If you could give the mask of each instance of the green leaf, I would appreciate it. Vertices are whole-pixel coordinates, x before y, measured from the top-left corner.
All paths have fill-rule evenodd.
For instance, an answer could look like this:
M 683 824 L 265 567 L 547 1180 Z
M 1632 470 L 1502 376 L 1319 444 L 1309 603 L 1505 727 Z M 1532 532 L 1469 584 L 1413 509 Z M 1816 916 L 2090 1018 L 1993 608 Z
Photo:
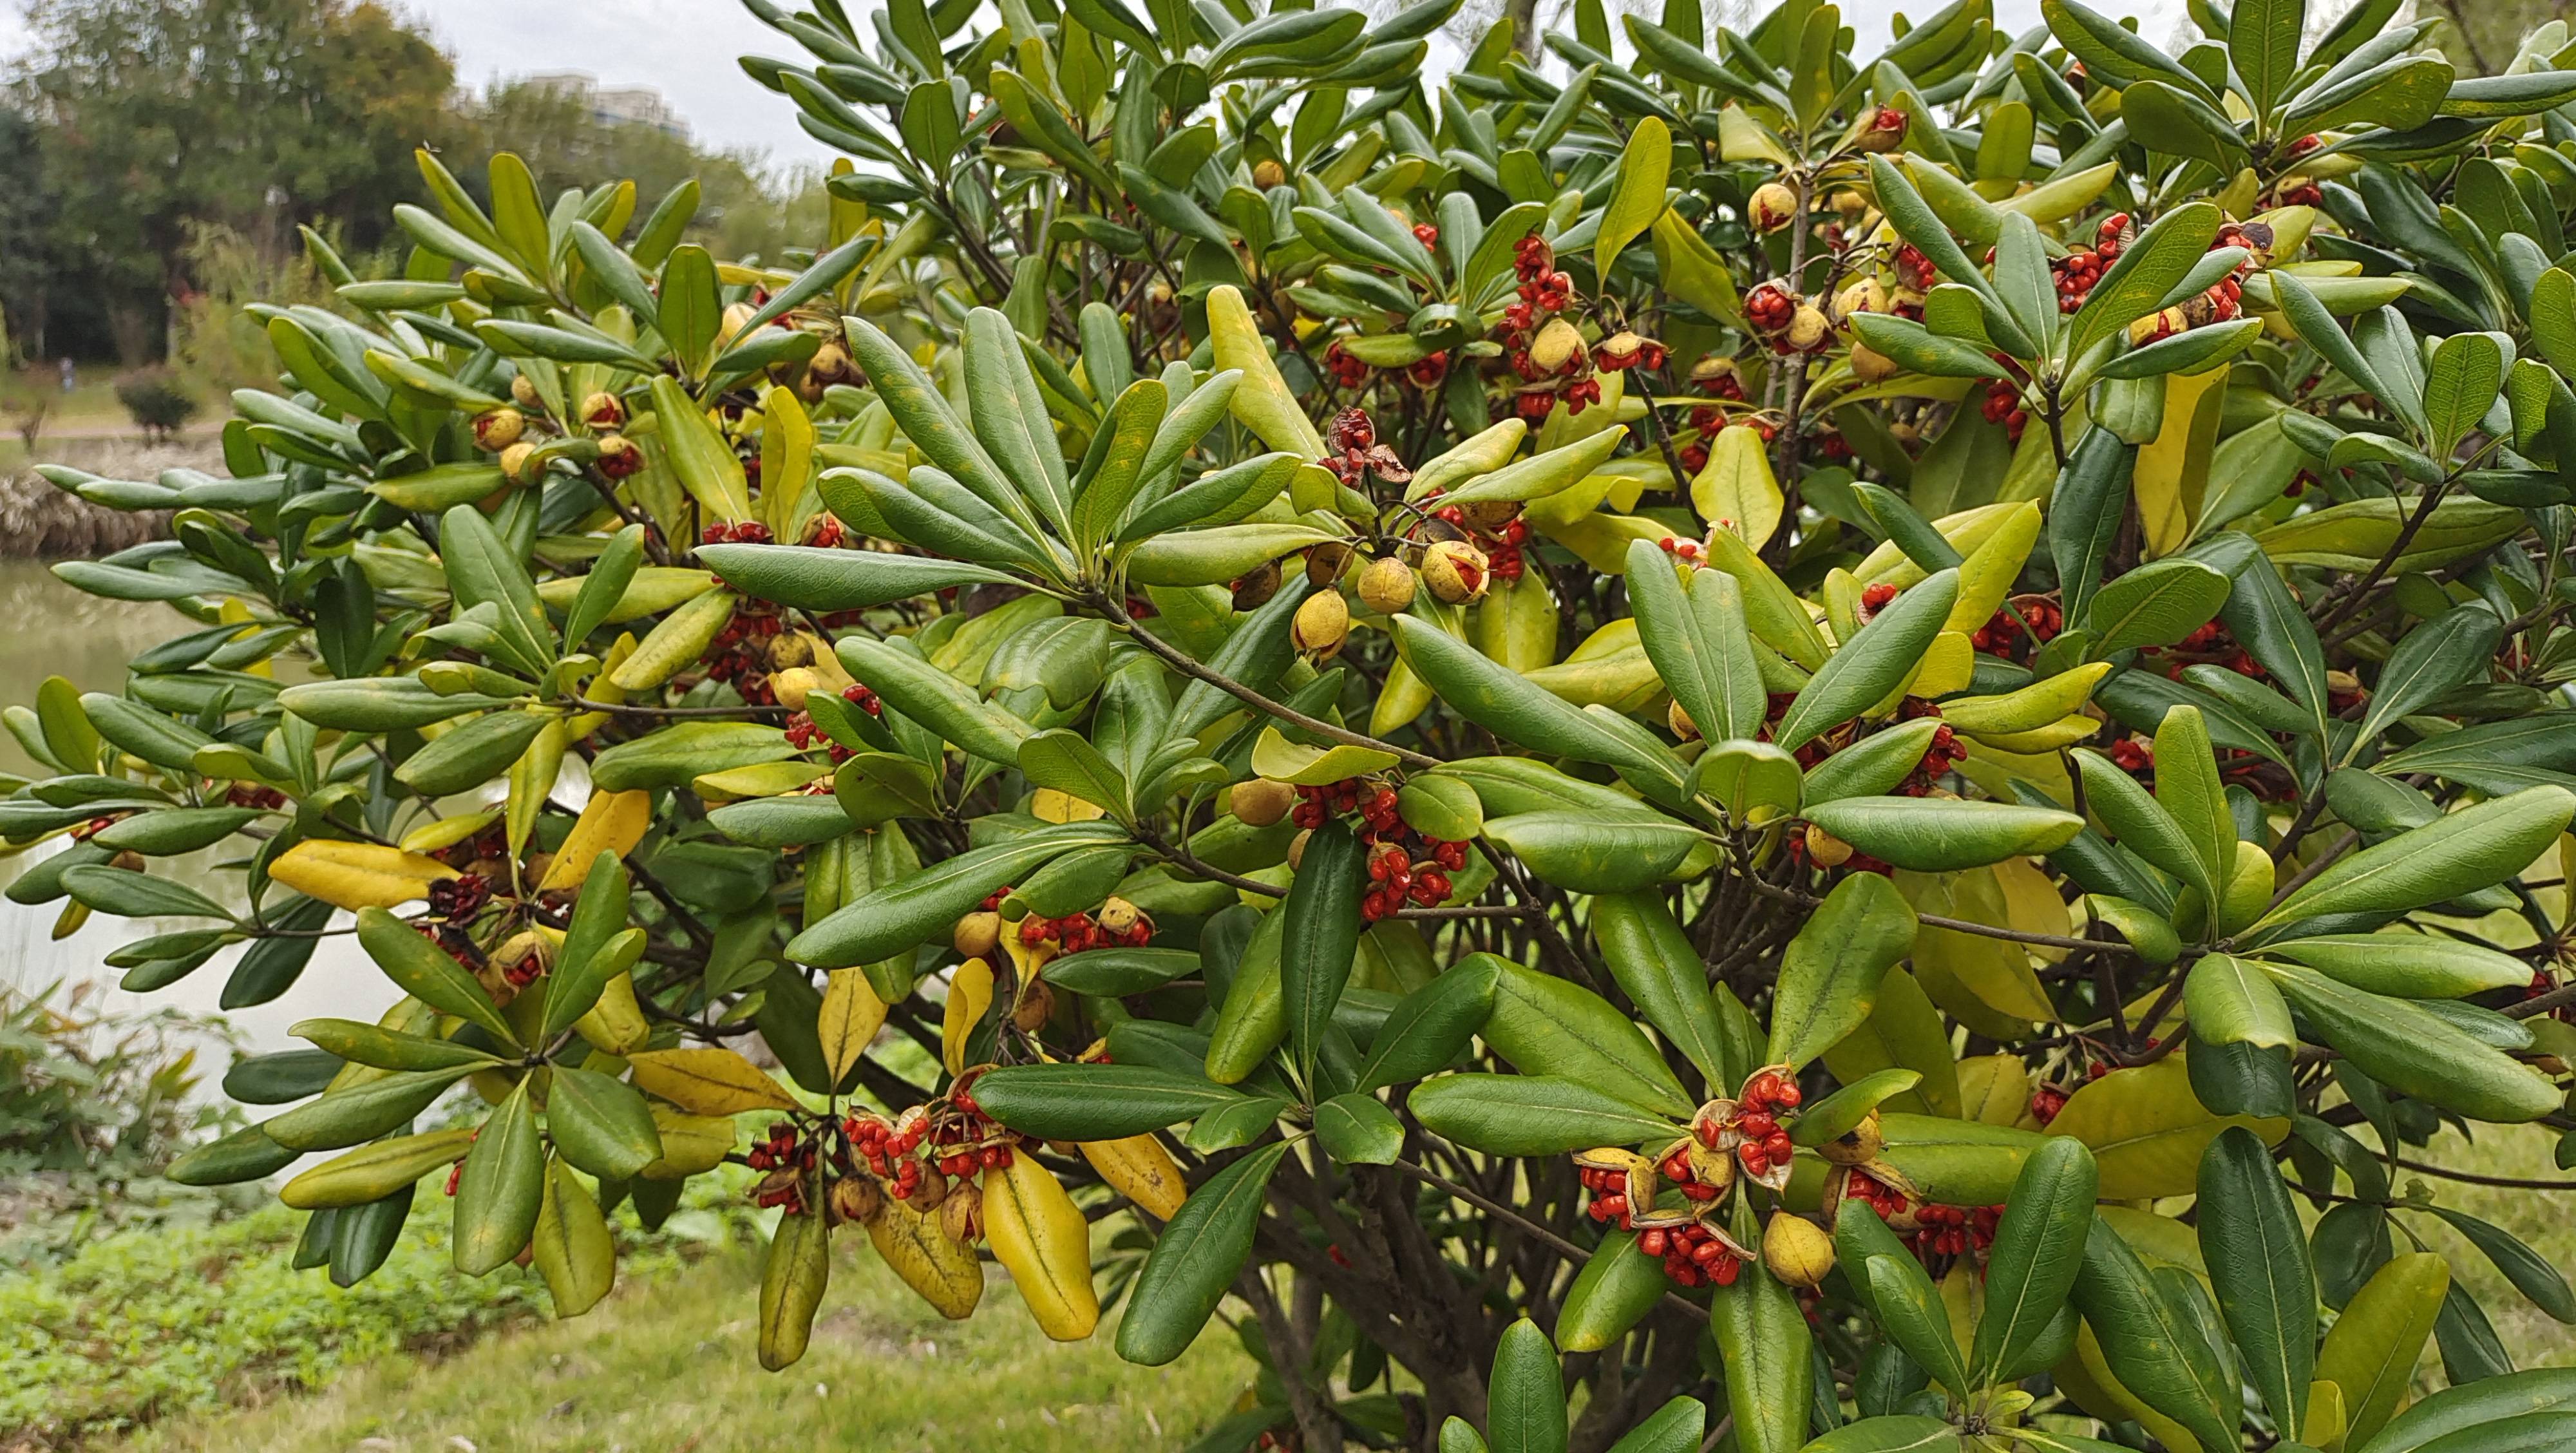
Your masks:
M 2068 844 L 2083 827 L 2083 820 L 2071 813 L 1995 802 L 1889 796 L 1846 798 L 1802 809 L 1809 821 L 1826 832 L 1895 867 L 1925 872 L 1949 872 L 1990 865 L 2012 857 L 2044 855 Z
M 1613 1229 L 1606 1232 L 1563 1295 L 1555 1332 L 1557 1346 L 1564 1352 L 1598 1352 L 1621 1340 L 1656 1305 L 1672 1285 L 1658 1258 L 1647 1256 L 1638 1246 L 1639 1232 Z
M 1336 817 L 1311 835 L 1281 912 L 1286 921 L 1281 951 L 1281 979 L 1287 1014 L 1288 1038 L 1301 1078 L 1312 1082 L 1315 1059 L 1354 968 L 1361 924 L 1360 905 L 1365 877 L 1363 847 L 1344 821 Z
M 1450 1065 L 1462 1053 L 1491 1012 L 1502 961 L 1491 954 L 1473 954 L 1398 1001 L 1379 1028 L 1356 1077 L 1358 1091 L 1368 1092 L 1418 1080 Z
M 758 1358 L 764 1370 L 777 1371 L 800 1360 L 806 1349 L 813 1320 L 828 1285 L 830 1272 L 829 1221 L 822 1214 L 782 1215 L 773 1234 L 765 1263 L 758 1308 L 757 1335 Z
M 2212 618 L 2229 597 L 2229 577 L 2196 559 L 2172 558 L 2147 564 L 2102 586 L 2092 599 L 2085 624 L 2094 641 L 2089 650 L 2096 659 L 2133 647 L 2172 645 Z
M 2016 1365 L 2062 1309 L 2081 1266 L 2098 1184 L 2092 1151 L 2068 1137 L 2051 1137 L 2026 1158 L 2006 1205 L 1988 1260 L 1985 1309 L 1977 1327 L 1971 1358 L 1971 1378 L 1985 1385 Z
M 558 1066 L 552 1070 L 546 1105 L 546 1128 L 564 1160 L 602 1180 L 626 1180 L 663 1156 L 663 1150 L 651 1111 L 639 1092 L 621 1080 L 594 1071 Z
M 1336 1096 L 1315 1107 L 1314 1123 L 1317 1136 L 1332 1159 L 1345 1164 L 1393 1164 L 1401 1152 L 1405 1133 L 1402 1124 L 1387 1107 L 1368 1094 L 1353 1092 Z
M 576 1317 L 597 1304 L 613 1286 L 615 1273 L 614 1242 L 607 1221 L 595 1198 L 564 1162 L 551 1163 L 539 1216 L 532 1235 L 534 1264 L 547 1285 L 557 1318 Z
M 1933 1379 L 1964 1400 L 1971 1385 L 1945 1310 L 1933 1285 L 1910 1253 L 1869 1255 L 1863 1273 L 1869 1287 L 1872 1306 L 1889 1339 L 1929 1372 Z
M 1650 1113 L 1578 1080 L 1551 1076 L 1460 1074 L 1426 1081 L 1413 1091 L 1407 1104 L 1426 1129 L 1465 1147 L 1491 1154 L 1513 1156 L 1553 1156 L 1608 1145 L 1668 1144 L 1681 1130 L 1676 1120 Z
M 1647 811 L 1618 816 L 1576 811 L 1542 811 L 1491 818 L 1484 825 L 1485 836 L 1520 858 L 1539 877 L 1554 885 L 1582 893 L 1623 893 L 1644 890 L 1674 872 L 1705 837 L 1697 828 Z
M 990 1117 L 1015 1130 L 1044 1139 L 1083 1141 L 1121 1139 L 1163 1129 L 1242 1102 L 1246 1096 L 1199 1076 L 1146 1064 L 1065 1062 L 1001 1067 L 976 1080 L 977 1102 Z
M 2529 865 L 2576 817 L 2576 795 L 2554 785 L 2530 788 L 2450 813 L 2435 823 L 2400 834 L 2333 864 L 2274 907 L 2255 927 L 2348 913 L 2397 914 L 2459 897 L 2507 879 Z
M 1735 1442 L 1741 1453 L 1796 1453 L 1807 1441 L 1816 1362 L 1812 1335 L 1796 1293 L 1784 1282 L 1748 1266 L 1733 1284 L 1713 1289 L 1709 1323 L 1727 1374 L 1725 1380 L 1730 1410 L 1735 1420 Z M 1748 1212 L 1738 1213 L 1738 1239 L 1749 1239 L 1752 1227 Z
M 1567 1401 L 1556 1352 L 1534 1322 L 1523 1316 L 1504 1331 L 1498 1345 L 1488 1388 L 1488 1442 L 1493 1453 L 1566 1453 L 1569 1433 Z
M 1935 334 L 1921 322 L 1888 314 L 1860 313 L 1849 320 L 1859 341 L 1911 372 L 1939 378 L 1982 378 L 2009 381 L 2011 377 L 1986 351 L 1964 340 Z
M 2169 211 L 2132 242 L 2097 283 L 2072 322 L 2068 357 L 2081 359 L 2096 344 L 2163 305 L 2164 299 L 2205 257 L 2223 219 L 2214 203 L 2192 202 Z
M 513 1260 L 528 1244 L 540 1212 L 546 1177 L 546 1155 L 529 1096 L 529 1082 L 523 1079 L 488 1117 L 465 1158 L 456 1193 L 453 1257 L 457 1270 L 479 1277 Z
M 1640 641 L 1662 680 L 1704 735 L 1712 739 L 1752 738 L 1761 726 L 1768 705 L 1745 617 L 1740 585 L 1722 570 L 1695 570 L 1686 591 L 1676 575 L 1676 566 L 1653 541 L 1633 541 L 1627 556 L 1627 582 Z
M 2310 1024 L 2314 1037 L 2335 1048 L 2373 1079 L 2431 1104 L 2472 1118 L 2502 1123 L 2519 1123 L 2551 1113 L 2561 1094 L 2547 1079 L 2414 1001 L 2389 998 L 2354 988 L 2302 966 L 2266 963 L 2264 967 L 2288 1000 Z
M 967 562 L 879 552 L 778 545 L 710 544 L 699 547 L 696 557 L 738 593 L 798 609 L 826 612 L 866 609 L 947 589 L 982 584 L 1017 584 L 1018 577 Z
M 2563 1323 L 2576 1323 L 2576 1291 L 2572 1291 L 2563 1273 L 2511 1233 L 2495 1225 L 2451 1208 L 2436 1205 L 2432 1210 L 2479 1249 L 2520 1292 L 2551 1317 Z
M 1911 952 L 1916 931 L 1916 914 L 1883 874 L 1851 874 L 1838 883 L 1798 931 L 1783 953 L 1771 1016 L 1770 1040 L 1765 1062 L 1802 1068 L 1868 1020 L 1886 971 Z
M 2150 150 L 2204 162 L 2229 173 L 2245 164 L 2248 154 L 2244 139 L 2221 111 L 2200 96 L 2158 79 L 2141 79 L 2121 91 L 2121 117 L 2127 121 L 2131 136 L 2147 143 Z
M 872 963 L 903 953 L 936 936 L 944 939 L 962 917 L 993 892 L 1026 879 L 1033 870 L 1076 848 L 1126 842 L 1125 833 L 1113 823 L 1095 822 L 1043 828 L 939 862 L 867 894 L 806 929 L 787 944 L 789 958 L 821 968 L 840 968 Z
M 431 1070 L 392 1073 L 350 1084 L 263 1122 L 261 1128 L 272 1143 L 295 1152 L 341 1149 L 391 1132 L 423 1112 L 454 1084 L 476 1068 L 469 1064 Z
M 1773 736 L 1774 745 L 1790 752 L 1880 703 L 1916 670 L 1957 601 L 1958 571 L 1943 570 L 1906 589 L 1836 651 L 1791 702 Z
M 2499 334 L 2464 331 L 2445 338 L 2434 348 L 2424 382 L 2424 411 L 2427 428 L 2427 451 L 2438 460 L 2448 460 L 2460 441 L 2477 428 L 2501 395 L 2509 342 Z
M 384 908 L 359 909 L 357 926 L 359 943 L 382 970 L 404 992 L 443 1013 L 465 1018 L 510 1047 L 519 1044 L 515 1032 L 470 972 L 428 938 Z
M 1542 752 L 1629 770 L 1679 785 L 1681 765 L 1667 753 L 1654 751 L 1567 702 L 1428 622 L 1409 615 L 1393 617 L 1398 647 L 1415 672 L 1464 717 L 1512 742 Z
M 1117 1334 L 1117 1353 L 1128 1362 L 1151 1366 L 1167 1365 L 1186 1351 L 1226 1295 L 1251 1250 L 1268 1182 L 1290 1145 L 1283 1140 L 1262 1147 L 1228 1165 L 1194 1190 L 1159 1236 L 1138 1275 L 1131 1301 Z
M 75 901 L 97 911 L 128 918 L 200 917 L 231 921 L 234 916 L 198 892 L 172 880 L 132 870 L 94 864 L 70 868 L 61 875 L 61 885 Z
M 1639 120 L 1631 130 L 1617 168 L 1611 192 L 1601 214 L 1594 247 L 1596 276 L 1607 279 L 1620 252 L 1663 213 L 1673 147 L 1668 129 L 1661 119 L 1649 115 Z
M 2527 1370 L 2435 1392 L 2396 1416 L 2366 1443 L 2352 1445 L 2358 1453 L 2413 1453 L 2442 1439 L 2444 1448 L 2469 1453 L 2520 1446 L 2508 1436 L 2491 1445 L 2482 1441 L 2449 1442 L 2448 1435 L 2487 1428 L 2503 1435 L 2513 1428 L 2514 1420 L 2527 1415 L 2564 1412 L 2576 1403 L 2576 1367 Z
M 2377 741 L 2387 726 L 2432 704 L 2453 688 L 2485 671 L 2501 639 L 2502 623 L 2483 601 L 2463 604 L 2415 627 L 2399 640 L 2382 667 L 2361 726 L 2355 734 L 2356 745 Z
M 2206 1449 L 2224 1449 L 2232 1440 L 2241 1394 L 2190 1315 L 2151 1275 L 2140 1255 L 2098 1214 L 2092 1217 L 2072 1295 L 2100 1345 L 2105 1363 L 2128 1391 L 2151 1409 L 2184 1426 Z
M 2198 1239 L 2222 1317 L 2244 1359 L 2243 1371 L 2289 1440 L 2298 1441 L 2305 1426 L 2310 1384 L 2315 1375 L 2315 1330 L 2318 1296 L 2305 1238 L 2287 1189 L 2268 1151 L 2250 1130 L 2234 1126 L 2218 1134 L 2204 1154 L 2198 1180 Z
M 1525 1074 L 1574 1079 L 1640 1107 L 1682 1118 L 1699 1103 L 1689 1097 L 1655 1048 L 1634 1022 L 1599 995 L 1581 986 L 1506 960 L 1500 970 L 1493 1007 L 1480 1032 L 1490 1048 Z
M 2230 58 L 2258 119 L 2268 115 L 2277 101 L 2283 97 L 2299 67 L 2299 51 L 2306 24 L 2306 0 L 2239 0 L 2231 13 L 2227 39 Z
M 1640 892 L 1602 895 L 1594 901 L 1589 925 L 1612 977 L 1643 1016 L 1698 1069 L 1708 1087 L 1731 1087 L 1751 1066 L 1732 1064 L 1709 991 L 1708 970 L 1660 893 Z
M 2169 708 L 2155 735 L 2156 800 L 2178 827 L 2200 871 L 2188 879 L 2201 886 L 2213 917 L 2235 873 L 2239 840 L 2218 771 L 2207 728 L 2199 709 L 2186 704 Z

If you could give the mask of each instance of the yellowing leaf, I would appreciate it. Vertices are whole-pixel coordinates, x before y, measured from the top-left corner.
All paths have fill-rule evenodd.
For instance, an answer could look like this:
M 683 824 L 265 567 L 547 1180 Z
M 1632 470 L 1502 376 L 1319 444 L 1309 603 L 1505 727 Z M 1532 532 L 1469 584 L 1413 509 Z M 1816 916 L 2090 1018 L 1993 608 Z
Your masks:
M 605 852 L 621 858 L 640 842 L 650 823 L 651 792 L 639 790 L 623 792 L 593 792 L 539 885 L 539 892 L 564 891 L 584 882 L 598 855 Z
M 1031 813 L 1043 821 L 1056 824 L 1097 820 L 1106 815 L 1105 807 L 1074 796 L 1058 788 L 1040 788 L 1034 794 Z
M 427 897 L 430 883 L 458 876 L 456 870 L 432 858 L 389 846 L 308 838 L 291 847 L 270 865 L 270 878 L 308 896 L 350 911 L 368 907 L 388 908 Z
M 2093 1150 L 2099 1169 L 2101 1199 L 2125 1201 L 2193 1192 L 2203 1153 L 2220 1132 L 2233 1124 L 2248 1127 L 2267 1145 L 2276 1144 L 2287 1134 L 2288 1120 L 2214 1116 L 2200 1104 L 2189 1083 L 2185 1049 L 2152 1064 L 2114 1071 L 2078 1089 L 2047 1128 L 2047 1134 L 2073 1136 Z
M 818 1015 L 818 1036 L 833 1083 L 842 1082 L 875 1037 L 887 1017 L 887 1006 L 872 988 L 863 969 L 854 967 L 831 971 Z
M 772 386 L 764 399 L 760 454 L 763 510 L 773 538 L 790 544 L 801 538 L 802 508 L 812 479 L 817 430 L 796 393 L 789 388 Z
M 1206 300 L 1209 331 L 1215 368 L 1241 370 L 1244 376 L 1229 405 L 1236 419 L 1274 449 L 1289 452 L 1304 460 L 1319 460 L 1326 454 L 1325 444 L 1279 372 L 1239 290 L 1228 284 L 1211 289 Z
M 1326 750 L 1291 742 L 1274 727 L 1265 727 L 1253 749 L 1251 764 L 1258 776 L 1302 786 L 1320 786 L 1395 767 L 1398 759 L 1388 752 L 1341 743 Z
M 1971 633 L 1982 627 L 2001 608 L 2038 537 L 2042 523 L 2042 511 L 2036 503 L 2024 501 L 2003 516 L 1994 532 L 1968 554 L 1959 567 L 1959 594 L 1944 629 Z
M 1721 430 L 1710 443 L 1708 461 L 1693 480 L 1690 492 L 1693 506 L 1704 519 L 1743 538 L 1751 548 L 1760 549 L 1777 529 L 1784 509 L 1784 496 L 1773 472 L 1759 432 L 1748 425 L 1735 425 Z
M 760 1109 L 794 1110 L 800 1104 L 772 1078 L 731 1048 L 710 1047 L 647 1051 L 628 1057 L 636 1087 L 663 1098 L 692 1115 L 720 1116 Z
M 982 957 L 966 960 L 953 972 L 943 1018 L 942 1058 L 951 1076 L 963 1072 L 965 1056 L 969 1035 L 990 1009 L 993 1000 L 995 973 Z M 1004 929 L 1005 943 L 1015 951 L 1019 948 L 1015 924 Z
M 2028 1069 L 2016 1055 L 1998 1054 L 1963 1058 L 1958 1065 L 1963 1118 L 2004 1126 L 2017 1125 L 2028 1112 L 2030 1096 Z
M 652 388 L 661 452 L 681 484 L 706 513 L 730 524 L 754 518 L 742 463 L 700 407 L 673 378 L 655 377 Z
M 2160 558 L 2181 548 L 2198 518 L 2205 493 L 2231 365 L 2221 365 L 2200 374 L 2168 376 L 2162 428 L 2154 440 L 2140 448 L 2135 463 L 2132 485 L 2144 528 L 2147 559 Z

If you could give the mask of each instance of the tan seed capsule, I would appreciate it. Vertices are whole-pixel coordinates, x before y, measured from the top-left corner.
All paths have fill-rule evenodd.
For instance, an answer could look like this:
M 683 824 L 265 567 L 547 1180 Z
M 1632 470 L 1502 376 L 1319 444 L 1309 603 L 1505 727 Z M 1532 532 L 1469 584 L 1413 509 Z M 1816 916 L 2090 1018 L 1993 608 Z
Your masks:
M 1766 233 L 1779 231 L 1795 221 L 1798 205 L 1795 192 L 1788 185 L 1775 181 L 1760 185 L 1748 202 L 1748 219 L 1755 230 Z
M 1269 601 L 1276 593 L 1282 581 L 1282 573 L 1277 561 L 1265 561 L 1235 581 L 1232 587 L 1230 605 L 1237 612 L 1254 610 Z
M 828 385 L 849 382 L 858 376 L 852 358 L 843 346 L 834 342 L 824 342 L 806 366 L 806 378 Z
M 1849 860 L 1854 851 L 1851 845 L 1833 836 L 1811 823 L 1806 827 L 1804 839 L 1807 855 L 1810 861 L 1821 867 L 1830 868 L 1838 867 Z
M 505 475 L 511 482 L 524 485 L 532 482 L 536 474 L 531 467 L 532 457 L 536 451 L 535 445 L 523 442 L 512 444 L 501 452 L 499 463 Z
M 1126 934 L 1144 920 L 1144 915 L 1132 902 L 1113 895 L 1106 900 L 1094 916 L 1099 927 L 1113 934 Z
M 942 1233 L 951 1241 L 962 1245 L 974 1242 L 982 1237 L 982 1220 L 981 1193 L 973 1183 L 961 1183 L 940 1206 L 940 1225 Z
M 1271 826 L 1285 818 L 1297 799 L 1294 788 L 1287 783 L 1258 778 L 1232 786 L 1230 797 L 1232 815 L 1248 826 L 1259 828 Z
M 1338 651 L 1348 636 L 1350 615 L 1347 604 L 1339 592 L 1327 590 L 1314 595 L 1301 604 L 1292 621 L 1292 644 L 1300 651 L 1318 660 L 1328 659 Z
M 511 394 L 514 401 L 524 408 L 534 408 L 539 406 L 541 401 L 540 396 L 531 379 L 524 374 L 514 375 L 511 387 Z
M 1489 564 L 1485 555 L 1474 547 L 1461 541 L 1442 541 L 1433 544 L 1425 551 L 1421 575 L 1436 598 L 1447 604 L 1463 604 L 1483 596 L 1489 580 Z
M 835 1182 L 829 1191 L 829 1204 L 836 1220 L 846 1223 L 865 1223 L 878 1214 L 884 1203 L 883 1192 L 872 1178 L 864 1176 L 851 1176 Z
M 1846 319 L 1860 313 L 1877 313 L 1887 311 L 1889 304 L 1888 294 L 1883 284 L 1874 275 L 1863 277 L 1845 287 L 1835 298 L 1833 313 L 1836 318 Z
M 1818 1147 L 1820 1154 L 1830 1163 L 1849 1166 L 1865 1165 L 1876 1158 L 1884 1143 L 1877 1112 L 1873 1109 L 1855 1129 Z
M 627 413 L 623 403 L 616 395 L 604 391 L 591 394 L 582 403 L 580 413 L 582 421 L 594 429 L 613 430 L 626 423 Z
M 1680 702 L 1676 699 L 1669 704 L 1667 716 L 1668 725 L 1678 739 L 1685 742 L 1698 739 L 1701 734 L 1696 724 Z
M 1523 506 L 1521 501 L 1501 500 L 1479 500 L 1458 506 L 1466 523 L 1474 530 L 1489 535 L 1500 535 L 1510 523 L 1522 514 Z
M 1054 1006 L 1053 990 L 1042 980 L 1032 980 L 1023 986 L 1013 1007 L 1012 1018 L 1014 1024 L 1023 1034 L 1034 1034 L 1044 1027 L 1052 1015 Z
M 721 315 L 719 331 L 719 343 L 729 343 L 739 341 L 738 336 L 758 311 L 753 305 L 747 302 L 739 302 L 727 307 Z
M 1284 166 L 1278 160 L 1265 158 L 1255 164 L 1252 175 L 1256 188 L 1266 192 L 1285 184 L 1288 179 Z
M 938 1209 L 954 1190 L 971 1191 L 975 1188 L 971 1181 L 961 1179 L 953 1185 L 946 1175 L 935 1168 L 926 1168 L 907 1204 L 917 1213 L 926 1214 Z
M 1362 603 L 1374 612 L 1390 615 L 1401 613 L 1409 607 L 1417 591 L 1418 581 L 1414 571 L 1400 559 L 1389 556 L 1377 559 L 1362 571 L 1358 584 L 1358 592 Z
M 1773 1213 L 1763 1236 L 1762 1261 L 1776 1279 L 1795 1288 L 1812 1288 L 1820 1284 L 1836 1263 L 1832 1239 L 1816 1224 L 1802 1216 L 1782 1211 Z
M 969 959 L 988 958 L 998 946 L 1002 925 L 999 915 L 991 911 L 978 911 L 967 914 L 958 921 L 953 932 L 953 945 L 959 954 Z
M 1572 324 L 1560 317 L 1553 318 L 1541 328 L 1528 350 L 1532 362 L 1541 370 L 1549 374 L 1557 373 L 1583 354 L 1584 346 L 1581 334 Z
M 1811 351 L 1822 346 L 1831 333 L 1831 324 L 1825 313 L 1813 304 L 1803 302 L 1797 307 L 1787 331 L 1787 340 L 1791 348 L 1802 351 Z
M 1850 364 L 1855 375 L 1866 382 L 1878 382 L 1890 377 L 1900 371 L 1900 366 L 1891 358 L 1856 340 L 1850 349 Z
M 1355 550 L 1347 543 L 1334 541 L 1316 545 L 1307 551 L 1304 558 L 1305 571 L 1310 584 L 1319 591 L 1333 587 L 1350 567 L 1356 556 Z
M 1293 872 L 1302 865 L 1302 858 L 1312 834 L 1312 829 L 1302 829 L 1292 838 L 1287 854 L 1287 863 Z
M 491 410 L 474 418 L 472 427 L 477 446 L 487 452 L 501 452 L 519 441 L 525 430 L 526 416 L 517 409 L 503 408 Z

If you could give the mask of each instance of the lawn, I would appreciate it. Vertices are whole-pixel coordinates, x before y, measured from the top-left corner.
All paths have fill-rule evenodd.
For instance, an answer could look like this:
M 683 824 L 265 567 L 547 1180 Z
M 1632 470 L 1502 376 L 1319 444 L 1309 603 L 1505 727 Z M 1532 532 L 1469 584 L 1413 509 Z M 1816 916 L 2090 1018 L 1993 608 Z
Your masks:
M 1042 1450 L 1184 1448 L 1225 1413 L 1250 1380 L 1251 1365 L 1220 1326 L 1168 1369 L 1131 1368 L 1113 1354 L 1109 1324 L 1086 1344 L 1052 1345 L 1038 1333 L 997 1271 L 979 1313 L 963 1324 L 942 1320 L 851 1236 L 840 1238 L 830 1294 L 805 1359 L 781 1374 L 761 1372 L 753 1351 L 757 1269 L 746 1257 L 724 1255 L 672 1276 L 630 1284 L 586 1317 L 489 1338 L 448 1359 L 383 1358 L 311 1397 L 158 1425 L 118 1446 L 137 1453 L 457 1453 L 469 1449 L 574 1453 L 766 1453 L 775 1449 L 863 1449 L 873 1453 L 1038 1453 Z

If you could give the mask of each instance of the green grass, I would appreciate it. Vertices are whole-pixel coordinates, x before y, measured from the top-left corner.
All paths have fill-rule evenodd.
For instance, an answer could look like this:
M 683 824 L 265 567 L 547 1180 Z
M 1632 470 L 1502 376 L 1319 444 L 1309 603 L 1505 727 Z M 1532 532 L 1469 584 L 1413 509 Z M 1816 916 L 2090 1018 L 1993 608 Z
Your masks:
M 672 1277 L 630 1282 L 586 1317 L 489 1338 L 448 1359 L 383 1358 L 313 1396 L 207 1418 L 165 1422 L 118 1446 L 132 1453 L 449 1453 L 464 1447 L 527 1453 L 689 1449 L 689 1453 L 766 1453 L 778 1449 L 863 1449 L 873 1453 L 1036 1453 L 1040 1450 L 1180 1449 L 1222 1416 L 1250 1380 L 1250 1365 L 1219 1327 L 1170 1368 L 1135 1369 L 1114 1356 L 1109 1323 L 1087 1343 L 1052 1345 L 1036 1329 L 997 1270 L 974 1318 L 948 1323 L 905 1288 L 853 1234 L 838 1237 L 832 1285 L 806 1358 L 778 1375 L 759 1370 L 753 1344 L 758 1270 L 747 1257 L 729 1254 Z

